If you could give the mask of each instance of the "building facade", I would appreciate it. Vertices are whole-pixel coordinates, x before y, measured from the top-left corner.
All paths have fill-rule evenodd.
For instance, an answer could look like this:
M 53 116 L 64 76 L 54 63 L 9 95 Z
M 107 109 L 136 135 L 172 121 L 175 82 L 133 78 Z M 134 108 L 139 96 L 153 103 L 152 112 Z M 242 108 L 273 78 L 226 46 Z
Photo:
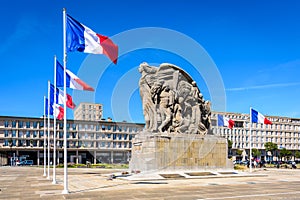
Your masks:
M 74 119 L 77 120 L 98 121 L 100 121 L 102 118 L 103 108 L 102 104 L 90 103 L 81 103 L 75 108 L 74 113 Z
M 283 117 L 277 116 L 266 116 L 271 122 L 272 120 L 272 125 L 268 125 L 255 123 L 250 123 L 250 118 L 249 114 L 234 113 L 224 112 L 213 112 L 211 117 L 212 121 L 212 132 L 215 134 L 226 138 L 232 142 L 232 148 L 234 157 L 237 150 L 243 150 L 243 159 L 248 159 L 250 150 L 250 137 L 251 139 L 251 148 L 260 150 L 261 154 L 261 159 L 268 160 L 276 160 L 278 156 L 278 152 L 276 153 L 277 155 L 271 155 L 271 152 L 266 152 L 264 146 L 266 142 L 271 142 L 277 144 L 279 150 L 285 148 L 293 153 L 300 150 L 300 119 L 296 118 Z M 231 119 L 236 122 L 234 128 L 230 129 L 227 127 L 217 127 L 217 116 L 218 114 L 222 115 Z M 250 135 L 250 125 L 251 127 L 251 138 Z
M 89 162 L 93 164 L 100 163 L 128 163 L 130 156 L 132 144 L 131 141 L 138 132 L 142 131 L 144 124 L 139 124 L 122 122 L 102 121 L 67 120 L 67 134 L 68 162 L 77 163 L 84 163 Z M 29 160 L 33 160 L 34 164 L 37 165 L 43 164 L 44 152 L 44 138 L 48 133 L 48 128 L 43 118 L 10 117 L 0 116 L 0 165 L 5 165 L 14 164 L 15 158 L 25 157 Z M 56 131 L 57 151 L 58 158 L 57 163 L 62 163 L 63 159 L 63 121 L 57 121 Z M 51 120 L 49 129 L 50 135 L 50 144 L 51 152 L 50 159 L 52 162 L 53 145 L 53 121 Z
M 132 140 L 136 134 L 143 130 L 145 124 L 141 124 L 122 122 L 114 122 L 110 120 L 104 121 L 67 120 L 67 140 L 68 156 L 67 161 L 74 163 L 84 163 L 89 162 L 93 164 L 100 163 L 128 163 L 131 155 Z M 266 116 L 273 124 L 269 125 L 249 123 L 249 114 L 222 112 L 212 112 L 211 119 L 212 123 L 211 130 L 213 134 L 226 138 L 232 142 L 232 155 L 237 157 L 237 150 L 243 150 L 243 158 L 238 159 L 248 159 L 250 150 L 250 137 L 251 139 L 251 148 L 260 150 L 261 154 L 261 159 L 268 160 L 276 160 L 279 155 L 270 155 L 270 152 L 265 152 L 265 142 L 271 142 L 277 144 L 279 150 L 285 148 L 293 153 L 300 150 L 300 119 L 294 118 L 274 116 Z M 22 157 L 33 161 L 35 165 L 43 164 L 44 153 L 44 137 L 48 135 L 47 125 L 42 118 L 0 116 L 0 165 L 8 165 L 15 161 L 15 158 Z M 58 158 L 57 163 L 62 163 L 63 159 L 63 121 L 57 121 L 56 131 L 57 151 Z M 235 127 L 231 129 L 217 126 L 217 117 L 218 113 L 235 121 Z M 53 142 L 53 120 L 51 120 L 49 129 L 50 135 L 50 146 L 51 150 L 50 159 L 52 162 Z M 251 138 L 250 135 L 250 124 L 251 126 Z

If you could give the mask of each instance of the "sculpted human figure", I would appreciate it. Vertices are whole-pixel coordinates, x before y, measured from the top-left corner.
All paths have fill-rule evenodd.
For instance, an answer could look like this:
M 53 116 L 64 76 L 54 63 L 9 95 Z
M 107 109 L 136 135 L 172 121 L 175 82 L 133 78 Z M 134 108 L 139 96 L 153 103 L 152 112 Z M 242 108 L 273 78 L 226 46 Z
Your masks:
M 142 75 L 139 82 L 140 91 L 140 95 L 142 99 L 143 111 L 143 112 L 145 119 L 145 129 L 152 129 L 154 122 L 155 116 L 156 114 L 155 107 L 151 99 L 150 93 L 151 87 L 153 84 L 154 77 L 153 77 L 157 70 L 158 69 L 154 67 L 150 67 L 147 63 L 141 63 L 139 67 L 139 71 Z
M 174 93 L 170 90 L 169 86 L 164 86 L 164 88 L 160 94 L 160 102 L 159 107 L 161 112 L 162 118 L 162 122 L 158 129 L 161 132 L 166 131 L 166 127 L 171 121 L 173 111 L 174 97 Z
M 162 133 L 166 132 L 171 133 L 206 134 L 211 122 L 210 119 L 211 112 L 210 111 L 210 101 L 205 101 L 196 83 L 185 71 L 174 65 L 165 63 L 160 65 L 160 67 L 149 66 L 146 62 L 139 65 L 139 72 L 142 74 L 139 82 L 141 99 L 142 99 L 144 118 L 145 116 L 145 131 L 148 133 Z

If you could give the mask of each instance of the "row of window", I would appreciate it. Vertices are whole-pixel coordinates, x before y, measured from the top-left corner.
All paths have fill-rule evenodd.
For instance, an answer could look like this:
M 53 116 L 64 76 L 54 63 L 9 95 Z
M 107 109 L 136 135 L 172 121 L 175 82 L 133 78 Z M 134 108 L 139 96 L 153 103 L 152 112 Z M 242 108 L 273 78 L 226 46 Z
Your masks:
M 274 131 L 266 131 L 256 130 L 252 130 L 251 133 L 253 135 L 270 136 L 275 136 L 292 137 L 296 137 L 300 138 L 300 132 L 292 132 Z M 226 128 L 224 129 L 211 129 L 217 134 L 226 134 L 231 135 L 229 134 L 236 135 L 249 135 L 250 133 L 250 131 L 249 130 L 237 129 L 232 129 Z
M 133 137 L 134 139 L 134 135 L 130 134 L 119 134 L 113 133 L 115 134 L 109 133 L 79 133 L 75 132 L 71 133 L 68 132 L 67 134 L 67 138 L 74 139 L 87 139 L 85 140 L 104 139 L 123 140 L 132 140 Z M 8 130 L 4 130 L 4 137 L 8 137 L 17 138 L 15 137 L 22 138 L 43 138 L 44 134 L 44 132 L 42 131 L 18 131 L 14 130 L 10 131 Z M 57 137 L 59 138 L 63 138 L 64 134 L 64 133 L 60 131 L 61 132 L 57 132 Z M 53 132 L 51 131 L 50 133 L 50 137 L 53 138 Z
M 31 128 L 31 127 L 36 128 L 38 127 L 38 123 L 39 125 L 39 127 L 43 127 L 44 126 L 44 122 L 41 122 L 37 123 L 39 122 L 33 121 L 34 122 L 26 121 L 27 122 L 19 121 L 4 121 L 4 125 L 5 127 L 9 127 L 11 125 L 12 128 L 17 128 L 17 124 L 18 124 L 18 128 Z
M 72 128 L 72 130 L 77 130 L 77 124 L 78 126 L 78 130 L 81 131 L 94 131 L 109 130 L 123 132 L 138 132 L 142 129 L 134 126 L 130 126 L 110 125 L 103 125 L 85 124 L 67 123 L 67 130 L 71 130 L 69 129 Z M 9 121 L 5 120 L 4 123 L 4 127 L 6 128 L 10 127 L 15 128 L 40 128 L 44 127 L 44 123 L 43 121 L 39 122 L 32 122 L 26 121 L 28 122 L 18 121 Z M 59 129 L 63 129 L 64 125 L 63 123 L 57 123 L 57 125 L 56 125 Z M 50 128 L 53 128 L 53 123 L 50 123 Z
M 119 142 L 103 141 L 99 142 L 89 141 L 91 142 L 83 141 L 74 142 L 72 141 L 67 141 L 67 147 L 70 148 L 130 148 L 132 147 L 132 143 L 130 142 Z M 4 140 L 3 146 L 10 147 L 43 147 L 44 145 L 44 141 L 30 140 L 16 140 L 14 139 L 10 142 L 8 139 Z M 63 148 L 63 141 L 57 141 L 57 147 Z M 53 141 L 51 141 L 51 147 L 53 147 Z
M 252 141 L 260 142 L 263 143 L 268 142 L 283 143 L 281 142 L 288 143 L 300 143 L 300 138 L 296 138 L 292 139 L 288 138 L 271 138 L 265 137 L 267 138 L 261 137 L 256 136 L 252 137 Z M 228 136 L 229 139 L 233 141 L 238 142 L 238 141 L 249 142 L 249 137 L 247 136 L 241 137 L 243 136 Z
M 237 149 L 242 148 L 250 148 L 249 144 L 247 143 L 234 143 L 232 146 L 232 148 L 236 149 L 237 147 Z M 296 149 L 300 150 L 300 146 L 297 144 L 288 145 L 284 145 L 280 144 L 279 147 L 280 147 L 284 148 L 283 147 L 287 149 Z M 264 148 L 264 144 L 256 143 L 252 143 L 251 146 L 253 148 L 257 148 L 259 149 Z
M 24 138 L 24 137 L 28 138 L 32 138 L 43 137 L 44 136 L 44 132 L 42 131 L 18 131 L 14 130 L 10 131 L 8 130 L 4 130 L 4 137 L 13 137 Z

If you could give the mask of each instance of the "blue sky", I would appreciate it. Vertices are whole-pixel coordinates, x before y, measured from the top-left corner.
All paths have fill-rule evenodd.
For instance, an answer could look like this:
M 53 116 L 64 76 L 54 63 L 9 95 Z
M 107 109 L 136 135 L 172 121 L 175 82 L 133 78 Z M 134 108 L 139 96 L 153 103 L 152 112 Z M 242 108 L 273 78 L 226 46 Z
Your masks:
M 1 64 L 0 83 L 1 96 L 0 101 L 0 115 L 9 116 L 39 117 L 43 115 L 43 96 L 47 94 L 47 80 L 53 81 L 53 57 L 55 54 L 62 63 L 62 9 L 66 7 L 67 13 L 96 32 L 111 37 L 118 44 L 121 52 L 117 66 L 111 63 L 104 55 L 91 55 L 74 52 L 68 54 L 68 67 L 72 72 L 77 73 L 86 82 L 95 87 L 95 93 L 68 90 L 77 104 L 90 98 L 104 106 L 104 118 L 111 117 L 115 120 L 123 120 L 139 122 L 143 122 L 140 99 L 137 88 L 138 80 L 137 66 L 144 61 L 154 65 L 165 62 L 172 63 L 181 67 L 189 73 L 196 81 L 205 98 L 211 100 L 211 89 L 201 71 L 210 67 L 204 62 L 199 74 L 199 66 L 194 66 L 188 58 L 167 49 L 145 48 L 149 43 L 155 47 L 164 42 L 156 43 L 157 31 L 152 34 L 131 35 L 130 29 L 140 34 L 140 28 L 152 27 L 151 30 L 164 29 L 184 35 L 187 40 L 191 39 L 200 45 L 213 61 L 219 72 L 223 82 L 226 96 L 226 107 L 218 111 L 248 113 L 251 106 L 266 115 L 286 116 L 300 118 L 300 3 L 296 0 L 281 1 L 277 0 L 248 0 L 240 1 L 236 0 L 220 1 L 179 0 L 167 1 L 153 0 L 105 1 L 91 0 L 81 1 L 49 0 L 45 1 L 23 0 L 1 2 L 0 12 L 2 25 L 0 49 Z M 126 52 L 123 44 L 128 45 L 136 39 L 143 39 L 144 43 L 139 46 L 135 51 Z M 172 45 L 180 51 L 184 41 L 179 41 L 171 37 Z M 126 108 L 130 115 L 130 120 L 117 111 L 122 108 Z M 185 51 L 189 54 L 198 54 L 197 49 L 192 48 Z M 118 94 L 131 87 L 131 94 Z M 72 111 L 68 110 L 68 118 L 72 118 Z M 125 103 L 122 95 L 129 96 Z M 212 108 L 218 108 L 215 101 Z

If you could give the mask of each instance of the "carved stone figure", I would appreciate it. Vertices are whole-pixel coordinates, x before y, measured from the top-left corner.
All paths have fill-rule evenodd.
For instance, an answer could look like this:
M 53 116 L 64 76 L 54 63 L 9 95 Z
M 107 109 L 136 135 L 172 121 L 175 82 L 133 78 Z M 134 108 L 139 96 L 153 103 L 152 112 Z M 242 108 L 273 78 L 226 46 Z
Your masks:
M 139 72 L 141 73 L 141 77 L 139 83 L 141 99 L 142 99 L 143 111 L 145 119 L 145 131 L 155 133 L 175 133 L 198 134 L 205 135 L 210 127 L 210 116 L 211 114 L 209 101 L 205 101 L 195 81 L 184 71 L 175 65 L 169 64 L 162 64 L 158 67 L 150 66 L 146 63 L 142 63 L 139 67 Z

